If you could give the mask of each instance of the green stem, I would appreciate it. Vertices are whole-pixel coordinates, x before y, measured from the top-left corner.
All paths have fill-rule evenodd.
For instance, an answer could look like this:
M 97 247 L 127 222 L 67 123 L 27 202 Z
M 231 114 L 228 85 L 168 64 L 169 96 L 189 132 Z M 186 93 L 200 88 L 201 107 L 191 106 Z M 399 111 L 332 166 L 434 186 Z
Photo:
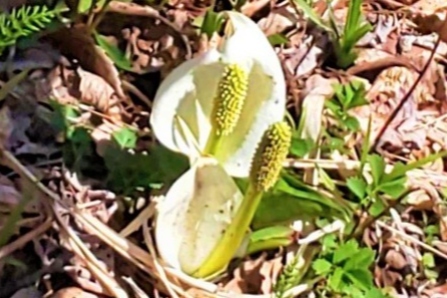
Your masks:
M 213 126 L 206 144 L 205 148 L 204 153 L 210 155 L 215 156 L 215 154 L 221 143 L 223 138 L 222 135 L 218 135 L 217 132 L 216 128 Z
M 225 269 L 228 264 L 231 260 L 241 244 L 252 220 L 262 197 L 263 192 L 257 191 L 254 185 L 250 184 L 250 185 L 238 210 L 230 225 L 228 226 L 221 239 L 211 253 L 203 263 L 198 270 L 191 274 L 198 278 L 204 278 L 214 274 Z
M 109 4 L 112 0 L 105 0 L 104 4 L 101 8 L 95 19 L 95 14 L 91 12 L 89 16 L 90 17 L 91 15 L 91 19 L 89 19 L 89 23 L 88 28 L 89 28 L 89 32 L 93 32 L 98 26 L 100 22 L 101 22 L 107 11 L 107 8 Z M 94 5 L 91 6 L 94 7 Z
M 293 242 L 293 238 L 289 237 L 285 237 L 281 238 L 274 238 L 266 240 L 261 241 L 257 241 L 249 244 L 246 255 L 248 255 L 261 251 L 276 249 L 280 247 L 285 247 L 289 245 Z
M 358 222 L 355 229 L 354 228 L 352 232 L 348 237 L 348 239 L 360 237 L 363 235 L 365 230 L 369 227 L 376 221 L 378 220 L 385 215 L 389 213 L 390 209 L 398 204 L 412 192 L 416 190 L 412 189 L 408 189 L 401 195 L 395 200 L 388 202 L 385 201 L 386 205 L 386 207 L 378 214 L 374 216 L 370 216 L 360 223 Z M 367 212 L 370 207 L 370 205 L 366 210 L 365 212 Z

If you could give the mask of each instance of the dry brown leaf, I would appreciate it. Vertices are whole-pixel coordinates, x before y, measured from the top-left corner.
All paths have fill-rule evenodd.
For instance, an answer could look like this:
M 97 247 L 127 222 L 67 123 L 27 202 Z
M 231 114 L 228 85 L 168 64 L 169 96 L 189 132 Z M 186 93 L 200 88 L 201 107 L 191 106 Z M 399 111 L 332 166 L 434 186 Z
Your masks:
M 227 283 L 223 287 L 225 291 L 232 293 L 243 294 L 258 294 L 260 290 L 260 286 L 262 282 L 262 277 L 259 272 L 259 271 L 262 266 L 263 262 L 265 262 L 267 256 L 264 252 L 260 257 L 254 260 L 249 260 L 245 261 L 236 269 L 235 269 L 233 278 Z
M 64 56 L 76 58 L 79 62 L 80 66 L 87 71 L 95 74 L 102 78 L 111 86 L 119 98 L 124 98 L 124 94 L 118 72 L 110 58 L 105 53 L 102 49 L 95 45 L 95 43 L 91 35 L 87 33 L 87 28 L 84 26 L 77 26 L 69 28 L 65 27 L 47 36 L 53 45 L 60 50 Z
M 442 12 L 442 11 L 447 9 L 447 3 L 443 0 L 401 0 L 401 2 L 411 2 L 409 3 L 403 3 L 406 4 L 412 4 L 412 8 L 428 15 L 433 14 L 437 12 Z
M 78 287 L 68 287 L 70 288 L 65 288 L 58 291 L 50 297 L 53 298 L 98 298 L 103 297 L 85 291 Z
M 407 262 L 405 258 L 402 254 L 402 253 L 397 251 L 393 249 L 391 249 L 386 253 L 385 258 L 386 263 L 392 268 L 398 270 L 400 270 L 407 266 Z
M 246 15 L 246 16 L 251 17 L 268 5 L 270 2 L 270 0 L 257 0 L 253 1 L 247 1 L 241 8 L 241 12 Z
M 91 136 L 96 145 L 96 152 L 97 152 L 99 156 L 104 156 L 108 148 L 113 145 L 111 141 L 112 139 L 112 134 L 117 131 L 121 129 L 122 127 L 113 124 L 109 122 L 104 122 L 93 130 L 91 134 Z
M 10 111 L 8 107 L 3 107 L 0 111 L 0 148 L 4 147 L 9 148 L 9 139 L 13 129 L 13 125 L 11 120 L 10 117 Z
M 401 98 L 398 93 L 403 89 L 405 93 L 409 90 L 416 80 L 418 76 L 416 72 L 405 67 L 391 67 L 384 70 L 377 76 L 371 89 L 367 96 L 372 102 L 379 100 L 382 103 L 389 103 L 390 100 L 396 104 Z M 434 101 L 433 96 L 434 91 L 428 83 L 429 79 L 418 84 L 413 93 L 417 104 Z M 384 114 L 389 114 L 389 111 L 384 111 Z
M 271 294 L 273 286 L 283 266 L 281 261 L 282 257 L 280 256 L 267 260 L 267 254 L 264 252 L 260 257 L 254 260 L 248 260 L 243 262 L 234 272 L 232 279 L 223 286 L 224 291 L 234 294 L 235 298 L 239 294 Z
M 380 268 L 376 266 L 375 269 L 374 275 L 375 275 L 376 282 L 379 286 L 384 287 L 396 287 L 397 283 L 403 280 L 403 278 L 401 274 L 397 272 L 388 269 L 382 268 Z
M 264 294 L 268 294 L 272 293 L 274 284 L 275 284 L 278 278 L 283 267 L 282 260 L 282 256 L 279 256 L 275 258 L 267 261 L 263 263 L 259 273 L 263 277 L 261 285 L 261 293 Z
M 416 210 L 420 210 L 421 211 L 423 210 L 428 211 L 432 210 L 434 206 L 434 202 L 426 191 L 421 189 L 413 192 L 409 194 L 406 200 L 406 202 Z
M 0 203 L 5 204 L 12 206 L 19 204 L 22 199 L 22 194 L 18 192 L 18 191 L 12 181 L 7 178 L 6 176 L 0 175 Z
M 436 211 L 437 214 L 440 218 L 439 224 L 440 228 L 440 232 L 441 240 L 443 241 L 447 241 L 447 208 L 444 206 L 440 204 L 438 204 Z
M 94 280 L 89 270 L 82 266 L 78 265 L 76 266 L 65 266 L 64 269 L 67 274 L 78 284 L 84 289 L 98 294 L 105 294 L 107 291 L 98 281 Z
M 324 50 L 323 50 L 327 45 L 328 39 L 320 38 L 318 43 L 314 43 L 313 37 L 309 37 L 300 44 L 298 48 L 292 47 L 288 49 L 283 50 L 282 53 L 284 57 L 284 64 L 290 73 L 295 75 L 297 77 L 303 76 L 310 73 L 318 66 L 323 62 Z
M 215 298 L 216 296 L 217 295 L 207 293 L 202 290 L 200 290 L 196 288 L 191 288 L 187 290 L 186 293 L 195 298 Z
M 361 64 L 367 62 L 372 62 L 376 61 L 380 59 L 392 57 L 392 55 L 385 51 L 379 49 L 373 48 L 360 48 L 357 53 L 357 57 L 355 61 L 355 64 Z
M 81 70 L 77 70 L 77 78 L 79 79 L 79 83 L 78 90 L 73 90 L 74 92 L 78 91 L 80 94 L 80 98 L 81 102 L 86 103 L 93 106 L 102 112 L 116 119 L 121 119 L 120 112 L 119 108 L 117 106 L 118 100 L 115 96 L 114 91 L 106 81 L 101 77 L 87 71 Z
M 43 296 L 41 292 L 37 289 L 34 287 L 27 287 L 29 288 L 25 288 L 21 289 L 18 291 L 12 296 L 9 298 L 42 298 Z M 68 298 L 67 296 L 66 298 Z
M 437 293 L 437 295 L 447 295 L 447 283 L 440 285 L 430 289 L 424 290 L 424 293 L 430 297 L 434 297 Z M 441 296 L 443 297 L 445 296 Z
M 258 22 L 259 27 L 262 29 L 266 36 L 269 36 L 275 34 L 282 33 L 286 30 L 292 28 L 295 24 L 292 20 L 283 15 L 279 13 L 271 12 L 268 16 L 262 19 Z

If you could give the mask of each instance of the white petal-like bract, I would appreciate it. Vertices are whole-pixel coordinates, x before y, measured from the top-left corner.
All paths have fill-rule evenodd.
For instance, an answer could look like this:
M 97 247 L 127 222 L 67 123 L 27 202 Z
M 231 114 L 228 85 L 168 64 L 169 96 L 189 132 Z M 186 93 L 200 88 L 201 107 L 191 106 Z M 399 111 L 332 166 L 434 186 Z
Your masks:
M 160 142 L 170 149 L 188 155 L 191 161 L 202 155 L 209 137 L 213 123 L 213 107 L 219 83 L 226 65 L 237 64 L 248 73 L 248 88 L 241 114 L 233 132 L 222 138 L 220 145 L 213 154 L 219 161 L 230 175 L 234 177 L 248 177 L 251 160 L 257 145 L 267 127 L 273 123 L 282 120 L 285 112 L 286 90 L 285 81 L 280 62 L 276 54 L 262 31 L 252 20 L 238 12 L 224 12 L 227 18 L 224 36 L 217 48 L 210 50 L 201 56 L 185 62 L 169 74 L 161 85 L 155 97 L 151 118 L 151 125 L 155 135 Z
M 200 158 L 193 166 L 174 183 L 163 200 L 159 203 L 155 231 L 155 236 L 159 253 L 163 260 L 170 266 L 191 274 L 199 267 L 217 244 L 226 228 L 230 223 L 242 201 L 243 195 L 233 180 L 216 160 L 212 158 Z

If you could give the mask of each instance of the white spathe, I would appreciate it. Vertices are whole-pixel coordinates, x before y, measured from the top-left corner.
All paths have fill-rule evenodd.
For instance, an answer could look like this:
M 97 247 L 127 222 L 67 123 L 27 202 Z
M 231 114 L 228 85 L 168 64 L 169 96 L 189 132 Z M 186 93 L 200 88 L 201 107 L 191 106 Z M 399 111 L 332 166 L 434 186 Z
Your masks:
M 202 155 L 211 131 L 211 118 L 213 105 L 217 90 L 218 83 L 223 73 L 224 67 L 229 64 L 237 64 L 248 73 L 248 92 L 240 118 L 234 131 L 229 135 L 224 137 L 220 145 L 214 155 L 232 177 L 248 177 L 250 164 L 257 145 L 267 127 L 273 123 L 282 120 L 285 112 L 286 90 L 285 81 L 280 62 L 276 54 L 262 31 L 252 20 L 238 12 L 224 12 L 228 20 L 225 28 L 223 38 L 217 47 L 208 51 L 200 56 L 185 62 L 171 72 L 161 84 L 155 97 L 150 121 L 154 134 L 161 143 L 170 149 L 187 155 L 192 164 L 196 158 Z
M 159 202 L 155 230 L 155 237 L 160 256 L 168 265 L 189 274 L 193 273 L 206 259 L 221 238 L 224 231 L 231 222 L 243 199 L 243 195 L 233 180 L 215 159 L 206 157 L 198 159 L 187 172 L 182 175 L 172 186 L 164 199 Z

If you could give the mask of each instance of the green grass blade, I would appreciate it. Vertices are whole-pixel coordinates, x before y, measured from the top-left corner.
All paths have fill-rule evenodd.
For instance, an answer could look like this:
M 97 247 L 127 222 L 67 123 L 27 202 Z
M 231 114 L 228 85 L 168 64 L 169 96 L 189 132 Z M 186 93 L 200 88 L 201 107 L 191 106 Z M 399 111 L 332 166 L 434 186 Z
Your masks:
M 347 16 L 346 23 L 344 29 L 344 36 L 348 36 L 349 35 L 354 31 L 356 30 L 359 25 L 361 17 L 361 8 L 362 0 L 350 0 L 349 3 Z

